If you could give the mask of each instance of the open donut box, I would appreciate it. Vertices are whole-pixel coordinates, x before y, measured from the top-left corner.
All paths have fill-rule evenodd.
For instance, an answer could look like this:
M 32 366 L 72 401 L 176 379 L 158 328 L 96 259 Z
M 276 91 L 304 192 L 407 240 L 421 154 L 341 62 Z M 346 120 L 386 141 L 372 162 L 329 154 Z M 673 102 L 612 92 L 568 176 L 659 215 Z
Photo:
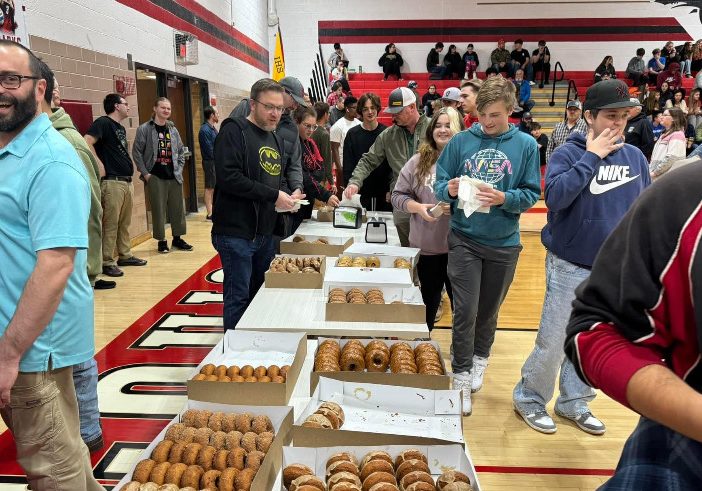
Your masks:
M 439 390 L 451 388 L 451 379 L 447 371 L 438 343 L 434 341 L 409 341 L 382 339 L 388 347 L 401 342 L 407 343 L 414 349 L 418 344 L 425 343 L 432 344 L 439 353 L 444 375 L 435 375 L 391 373 L 389 369 L 385 372 L 354 371 L 322 372 L 312 371 L 310 378 L 310 393 L 315 391 L 320 377 L 326 377 L 330 379 L 352 382 L 370 383 L 406 387 L 413 387 Z M 344 339 L 319 337 L 317 341 L 317 348 L 314 353 L 316 358 L 318 348 L 325 340 L 330 339 L 338 342 L 342 348 L 350 340 Z M 357 339 L 365 346 L 375 339 Z
M 269 269 L 265 274 L 265 284 L 266 288 L 284 288 L 307 289 L 320 289 L 322 288 L 325 275 L 327 259 L 325 255 L 301 255 L 284 254 L 280 255 L 276 255 L 276 258 L 282 258 L 286 257 L 291 258 L 321 258 L 320 272 L 316 273 L 285 273 L 273 272 Z
M 282 447 L 291 444 L 291 430 L 293 419 L 292 407 L 283 406 L 270 406 L 228 405 L 188 400 L 181 412 L 165 427 L 139 456 L 131 466 L 129 472 L 114 486 L 113 490 L 119 490 L 132 480 L 132 475 L 139 461 L 150 458 L 153 451 L 158 444 L 165 439 L 165 435 L 169 426 L 181 421 L 182 414 L 188 409 L 207 410 L 214 412 L 219 411 L 227 413 L 242 413 L 247 412 L 257 415 L 267 415 L 271 420 L 275 433 L 274 439 L 251 485 L 250 491 L 268 491 L 273 489 L 277 476 L 281 469 L 282 459 Z
M 262 406 L 284 406 L 289 402 L 307 354 L 307 342 L 305 333 L 272 332 L 257 331 L 227 330 L 221 340 L 206 356 L 187 379 L 188 399 L 225 404 L 245 404 L 253 401 Z M 247 365 L 253 366 L 290 365 L 285 383 L 259 382 L 254 383 L 244 382 L 221 382 L 197 380 L 191 380 L 207 364 L 232 366 L 236 365 L 240 367 Z
M 481 491 L 477 474 L 467 447 L 465 449 L 459 445 L 388 445 L 366 446 L 342 446 L 312 448 L 308 447 L 284 447 L 282 468 L 292 464 L 304 464 L 315 471 L 315 475 L 324 481 L 326 474 L 326 462 L 332 455 L 343 452 L 348 452 L 354 455 L 359 463 L 367 453 L 374 451 L 385 451 L 394 459 L 402 452 L 409 449 L 419 449 L 427 458 L 430 472 L 435 481 L 443 473 L 449 470 L 456 470 L 465 474 L 469 477 L 474 491 Z M 281 480 L 281 491 L 286 491 Z M 357 443 L 365 443 L 363 440 Z
M 413 271 L 409 269 L 399 268 L 393 267 L 393 258 L 382 256 L 378 257 L 381 262 L 381 267 L 341 267 L 337 265 L 339 259 L 335 258 L 327 258 L 327 262 L 326 273 L 324 277 L 324 282 L 331 283 L 352 283 L 369 285 L 373 286 L 378 285 L 402 287 L 410 287 L 414 285 L 413 280 Z
M 280 252 L 284 255 L 288 254 L 305 255 L 325 256 L 336 257 L 344 252 L 347 248 L 353 244 L 353 238 L 329 235 L 316 235 L 294 234 L 280 242 Z M 326 244 L 314 243 L 317 239 L 324 239 L 328 241 Z M 294 241 L 294 239 L 301 237 L 307 242 L 303 243 Z
M 406 323 L 417 324 L 426 324 L 426 310 L 419 288 L 414 286 L 404 288 L 395 286 L 389 286 L 373 284 L 345 283 L 328 283 L 325 278 L 323 291 L 325 306 L 325 320 L 330 321 L 355 322 Z M 329 303 L 328 298 L 329 291 L 334 288 L 340 288 L 347 292 L 353 288 L 358 288 L 366 293 L 371 289 L 378 289 L 382 291 L 385 304 L 362 304 L 340 303 Z M 403 303 L 393 304 L 394 300 Z
M 369 445 L 441 445 L 449 443 L 464 445 L 461 391 L 457 390 L 437 390 L 343 381 L 320 376 L 310 401 L 295 422 L 293 428 L 293 445 L 305 447 L 348 446 L 362 443 Z M 345 424 L 338 430 L 302 426 L 308 416 L 314 413 L 323 401 L 333 401 L 341 406 L 345 414 Z
M 352 257 L 363 256 L 363 257 L 374 256 L 378 256 L 381 262 L 381 267 L 393 267 L 394 260 L 398 258 L 404 258 L 412 263 L 413 268 L 416 268 L 420 252 L 420 249 L 407 247 L 393 246 L 382 244 L 366 243 L 358 242 L 349 246 L 343 253 L 343 255 L 348 255 Z

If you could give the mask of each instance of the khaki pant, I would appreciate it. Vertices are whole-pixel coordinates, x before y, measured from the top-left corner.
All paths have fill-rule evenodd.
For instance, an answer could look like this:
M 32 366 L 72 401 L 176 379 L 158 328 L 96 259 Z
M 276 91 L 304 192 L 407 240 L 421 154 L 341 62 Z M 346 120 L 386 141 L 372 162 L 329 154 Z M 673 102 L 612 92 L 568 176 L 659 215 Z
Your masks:
M 132 257 L 129 230 L 131 220 L 133 197 L 133 184 L 127 182 L 111 180 L 102 180 L 101 185 L 103 212 L 103 233 L 102 244 L 103 266 L 115 265 L 114 252 L 116 247 L 120 259 L 126 259 Z
M 104 489 L 94 478 L 88 450 L 80 435 L 78 407 L 72 376 L 72 366 L 45 372 L 20 372 L 11 390 L 11 401 L 9 407 L 0 410 L 3 419 L 14 436 L 17 452 L 17 460 L 26 472 L 28 481 L 33 491 L 104 491 Z
M 152 222 L 153 238 L 160 241 L 166 240 L 165 233 L 165 223 L 170 222 L 173 237 L 179 237 L 186 234 L 186 226 L 184 202 L 182 187 L 181 183 L 174 179 L 161 179 L 152 174 L 146 186 L 149 197 L 152 215 Z
M 91 204 L 88 225 L 88 229 L 89 243 L 87 253 L 87 272 L 91 285 L 94 285 L 96 278 L 102 271 L 102 263 L 103 259 L 102 250 L 102 216 L 101 193 L 98 186 L 91 194 Z

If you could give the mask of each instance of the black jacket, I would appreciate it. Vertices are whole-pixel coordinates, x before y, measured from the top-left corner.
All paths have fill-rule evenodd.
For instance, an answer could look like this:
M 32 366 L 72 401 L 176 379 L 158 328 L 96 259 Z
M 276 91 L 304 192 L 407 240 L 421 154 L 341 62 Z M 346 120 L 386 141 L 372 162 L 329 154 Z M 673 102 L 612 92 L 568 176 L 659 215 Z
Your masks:
M 624 134 L 625 142 L 638 148 L 643 152 L 647 159 L 650 159 L 653 148 L 655 142 L 653 132 L 652 125 L 644 113 L 640 113 L 639 115 L 629 121 Z
M 435 50 L 437 49 L 432 48 L 428 54 L 427 56 L 426 63 L 426 67 L 428 72 L 429 72 L 435 67 L 439 64 L 439 53 Z

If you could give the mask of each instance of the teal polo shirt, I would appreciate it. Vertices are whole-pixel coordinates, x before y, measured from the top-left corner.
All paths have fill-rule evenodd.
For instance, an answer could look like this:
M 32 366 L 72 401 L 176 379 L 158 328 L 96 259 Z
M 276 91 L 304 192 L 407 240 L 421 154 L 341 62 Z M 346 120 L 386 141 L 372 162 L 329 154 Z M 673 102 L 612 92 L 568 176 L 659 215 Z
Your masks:
M 43 114 L 31 122 L 4 148 L 0 149 L 0 335 L 4 334 L 14 314 L 26 284 L 36 265 L 38 251 L 57 248 L 76 248 L 75 263 L 57 312 L 29 350 L 21 358 L 19 370 L 23 372 L 47 371 L 51 359 L 52 368 L 60 368 L 83 362 L 91 358 L 94 352 L 93 293 L 87 277 L 88 218 L 90 207 L 90 185 L 84 166 L 73 147 L 52 126 L 47 116 Z

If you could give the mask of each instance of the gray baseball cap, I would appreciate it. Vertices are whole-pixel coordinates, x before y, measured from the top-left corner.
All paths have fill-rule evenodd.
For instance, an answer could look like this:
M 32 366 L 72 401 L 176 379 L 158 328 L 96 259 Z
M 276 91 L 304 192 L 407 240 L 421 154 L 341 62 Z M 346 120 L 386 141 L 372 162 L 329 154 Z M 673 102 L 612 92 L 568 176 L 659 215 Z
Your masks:
M 300 81 L 296 78 L 291 76 L 286 76 L 279 81 L 280 85 L 285 88 L 286 92 L 299 104 L 304 106 L 308 106 L 304 99 L 304 90 L 303 86 Z

